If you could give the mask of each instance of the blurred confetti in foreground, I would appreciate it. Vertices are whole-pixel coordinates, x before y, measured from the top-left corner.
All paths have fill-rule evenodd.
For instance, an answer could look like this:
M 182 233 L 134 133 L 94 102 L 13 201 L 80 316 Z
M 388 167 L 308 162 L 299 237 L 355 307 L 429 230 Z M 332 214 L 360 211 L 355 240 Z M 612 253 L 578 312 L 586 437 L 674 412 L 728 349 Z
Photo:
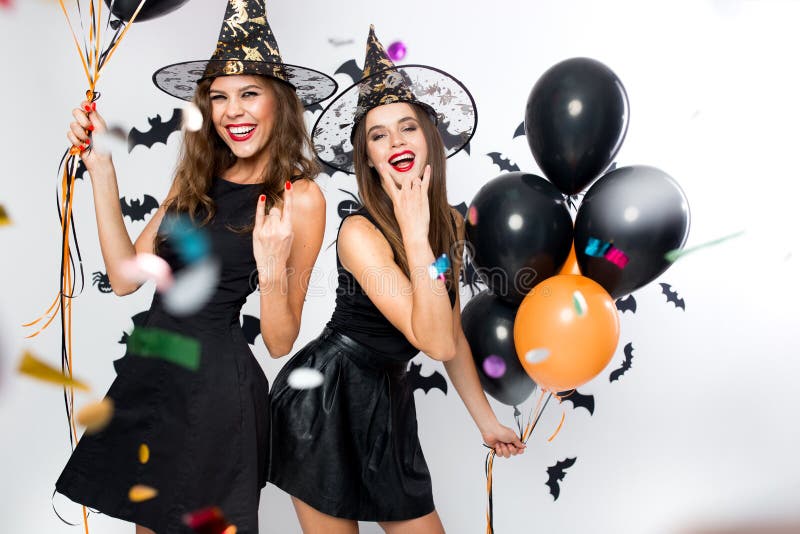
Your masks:
M 504 375 L 507 369 L 506 363 L 500 356 L 494 355 L 490 355 L 485 358 L 482 364 L 483 369 L 486 375 L 492 378 L 498 379 Z
M 677 249 L 667 252 L 664 257 L 668 262 L 674 262 L 678 259 L 696 251 L 717 245 L 727 241 L 744 235 L 745 231 L 743 230 L 704 243 L 687 249 Z
M 182 107 L 181 122 L 181 126 L 183 130 L 194 132 L 201 130 L 203 123 L 203 118 L 202 113 L 196 104 L 192 102 L 188 102 Z
M 154 498 L 158 495 L 158 491 L 151 487 L 144 485 L 138 485 L 138 484 L 131 487 L 129 491 L 128 497 L 131 502 L 141 502 L 149 500 Z
M 133 354 L 144 357 L 155 357 L 185 368 L 195 372 L 200 364 L 200 343 L 195 339 L 177 334 L 169 331 L 155 328 L 137 327 L 133 331 L 126 341 L 129 351 Z
M 164 295 L 163 303 L 168 312 L 179 316 L 188 316 L 200 311 L 216 292 L 220 274 L 220 262 L 214 258 L 208 257 L 187 267 L 176 273 L 174 282 L 170 288 Z
M 407 52 L 407 48 L 405 44 L 401 41 L 395 41 L 388 46 L 386 50 L 387 54 L 392 61 L 400 61 L 406 56 Z
M 114 411 L 114 407 L 113 400 L 106 397 L 100 401 L 91 403 L 86 405 L 79 410 L 76 415 L 76 420 L 78 424 L 85 427 L 87 433 L 89 434 L 98 432 L 106 427 L 112 419 Z
M 12 224 L 11 220 L 6 210 L 3 205 L 0 204 L 0 226 L 7 226 Z
M 68 387 L 73 387 L 80 390 L 89 391 L 90 387 L 83 382 L 69 377 L 65 375 L 59 370 L 42 361 L 28 351 L 24 351 L 18 367 L 18 372 L 22 374 L 38 380 Z
M 291 388 L 300 390 L 307 389 L 312 389 L 320 386 L 323 382 L 323 375 L 315 369 L 307 368 L 299 368 L 292 371 L 287 378 L 287 383 Z
M 217 507 L 208 507 L 185 514 L 182 519 L 184 524 L 190 528 L 197 534 L 234 534 L 238 531 L 235 526 L 228 523 L 221 510 Z
M 138 451 L 139 462 L 142 464 L 148 463 L 150 456 L 150 452 L 149 447 L 145 444 L 141 444 Z
M 130 282 L 141 283 L 152 279 L 155 282 L 157 291 L 164 292 L 168 290 L 172 285 L 174 281 L 171 269 L 168 263 L 162 258 L 156 255 L 148 253 L 139 253 L 133 259 L 124 261 L 121 265 L 120 270 L 123 277 Z

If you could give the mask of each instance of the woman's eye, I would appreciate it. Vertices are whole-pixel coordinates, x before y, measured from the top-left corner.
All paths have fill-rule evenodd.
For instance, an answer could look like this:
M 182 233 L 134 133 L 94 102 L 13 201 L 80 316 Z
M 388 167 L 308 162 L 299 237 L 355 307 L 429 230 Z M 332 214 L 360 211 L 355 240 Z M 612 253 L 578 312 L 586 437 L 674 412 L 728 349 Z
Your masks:
M 384 135 L 386 134 L 376 134 L 371 137 L 372 141 L 377 141 L 386 136 Z
M 409 126 L 405 128 L 402 130 L 406 132 L 412 132 L 417 130 L 416 126 Z
M 218 101 L 225 98 L 221 95 L 215 95 L 211 97 L 212 102 L 213 101 Z

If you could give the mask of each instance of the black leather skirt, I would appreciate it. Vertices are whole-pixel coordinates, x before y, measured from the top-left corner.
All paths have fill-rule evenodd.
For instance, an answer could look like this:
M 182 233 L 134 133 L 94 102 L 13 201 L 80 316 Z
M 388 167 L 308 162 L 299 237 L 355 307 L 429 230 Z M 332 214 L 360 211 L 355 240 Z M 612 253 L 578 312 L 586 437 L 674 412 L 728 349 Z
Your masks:
M 396 521 L 420 517 L 434 511 L 430 474 L 419 443 L 414 397 L 406 376 L 407 362 L 393 359 L 372 350 L 336 331 L 326 328 L 318 338 L 308 344 L 290 359 L 276 378 L 271 391 L 271 450 L 268 481 L 323 513 L 337 517 L 363 521 Z M 292 389 L 286 382 L 291 370 L 303 367 L 317 369 L 325 379 L 320 387 L 303 390 Z

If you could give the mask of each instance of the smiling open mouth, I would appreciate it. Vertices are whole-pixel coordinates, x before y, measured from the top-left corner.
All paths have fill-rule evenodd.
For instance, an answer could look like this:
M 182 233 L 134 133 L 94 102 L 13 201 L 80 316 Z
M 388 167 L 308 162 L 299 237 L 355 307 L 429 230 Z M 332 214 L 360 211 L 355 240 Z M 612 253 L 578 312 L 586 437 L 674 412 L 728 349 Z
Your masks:
M 396 170 L 400 172 L 408 172 L 414 165 L 415 155 L 410 149 L 402 152 L 392 155 L 388 163 Z
M 251 137 L 256 129 L 256 125 L 230 125 L 226 127 L 226 128 L 231 139 L 238 142 L 245 141 Z

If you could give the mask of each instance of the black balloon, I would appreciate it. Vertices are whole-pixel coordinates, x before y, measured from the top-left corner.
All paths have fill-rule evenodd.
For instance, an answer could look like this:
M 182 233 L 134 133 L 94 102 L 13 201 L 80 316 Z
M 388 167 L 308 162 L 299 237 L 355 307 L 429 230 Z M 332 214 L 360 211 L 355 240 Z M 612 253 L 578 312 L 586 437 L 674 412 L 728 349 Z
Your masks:
M 558 273 L 569 255 L 573 234 L 573 223 L 562 194 L 550 183 L 542 177 L 522 172 L 511 172 L 496 177 L 483 186 L 475 196 L 467 215 L 466 236 L 470 243 L 469 251 L 482 279 L 494 294 L 512 303 L 519 303 L 537 283 Z
M 153 19 L 169 13 L 177 9 L 190 0 L 146 0 L 144 4 L 135 19 L 134 23 Z M 140 4 L 141 0 L 104 0 L 106 5 L 110 7 L 113 15 L 122 20 L 127 21 L 131 18 Z
M 578 193 L 611 164 L 625 137 L 629 118 L 629 106 L 626 92 L 619 78 L 607 67 L 598 61 L 587 58 L 573 58 L 557 64 L 544 73 L 531 90 L 527 103 L 524 122 L 527 140 L 534 157 L 544 175 L 564 193 L 570 195 Z
M 517 306 L 507 303 L 492 295 L 487 291 L 483 291 L 469 301 L 462 312 L 462 327 L 471 349 L 482 387 L 490 395 L 504 404 L 515 406 L 525 401 L 535 389 L 536 385 L 523 368 L 516 354 L 513 336 L 514 319 L 517 311 Z
M 646 166 L 629 166 L 618 168 L 602 177 L 587 191 L 577 215 L 575 226 L 575 245 L 577 260 L 582 274 L 598 282 L 616 299 L 629 293 L 655 279 L 672 264 L 664 258 L 666 253 L 682 247 L 688 235 L 690 216 L 687 198 L 675 180 L 657 168 Z

